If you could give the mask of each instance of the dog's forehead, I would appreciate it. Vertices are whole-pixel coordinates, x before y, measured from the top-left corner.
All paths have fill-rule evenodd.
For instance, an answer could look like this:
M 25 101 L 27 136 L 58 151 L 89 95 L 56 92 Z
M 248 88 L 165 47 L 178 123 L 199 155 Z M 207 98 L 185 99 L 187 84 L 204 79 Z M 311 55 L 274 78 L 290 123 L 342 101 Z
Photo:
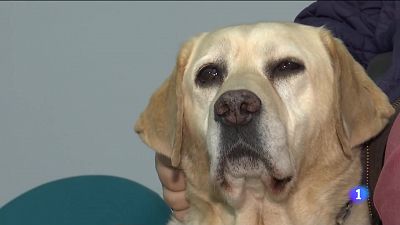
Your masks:
M 211 32 L 204 36 L 204 37 L 199 45 L 199 55 L 203 55 L 209 53 L 211 49 L 214 52 L 225 52 L 243 49 L 251 50 L 268 51 L 283 49 L 294 51 L 307 48 L 313 48 L 313 44 L 315 47 L 315 41 L 318 34 L 318 28 L 315 28 L 297 24 L 281 23 L 258 23 L 260 24 L 244 25 L 228 27 Z

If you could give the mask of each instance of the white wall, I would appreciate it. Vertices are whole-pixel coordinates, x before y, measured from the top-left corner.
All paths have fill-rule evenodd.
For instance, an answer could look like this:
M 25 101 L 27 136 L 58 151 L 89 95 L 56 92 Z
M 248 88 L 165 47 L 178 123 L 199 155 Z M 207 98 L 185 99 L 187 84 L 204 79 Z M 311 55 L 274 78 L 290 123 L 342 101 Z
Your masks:
M 154 167 L 154 153 L 143 144 L 133 132 L 133 123 L 146 104 L 151 93 L 165 78 L 172 68 L 178 48 L 184 40 L 197 33 L 228 25 L 262 21 L 290 21 L 311 2 L 290 2 L 0 2 L 0 9 L 0 206 L 24 192 L 38 185 L 57 179 L 72 176 L 90 174 L 104 174 L 125 177 L 143 184 L 161 194 L 161 189 Z

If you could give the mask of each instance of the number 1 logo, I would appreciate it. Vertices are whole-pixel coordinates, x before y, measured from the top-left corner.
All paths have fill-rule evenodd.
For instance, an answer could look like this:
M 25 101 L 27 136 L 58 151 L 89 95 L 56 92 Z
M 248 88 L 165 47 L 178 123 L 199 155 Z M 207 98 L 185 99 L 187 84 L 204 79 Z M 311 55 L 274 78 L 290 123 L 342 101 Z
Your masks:
M 359 187 L 357 190 L 356 188 L 357 195 L 356 200 L 361 200 L 361 190 Z
M 352 202 L 356 204 L 359 204 L 367 200 L 368 200 L 369 194 L 368 188 L 365 186 L 357 186 L 353 188 L 349 191 L 349 197 Z

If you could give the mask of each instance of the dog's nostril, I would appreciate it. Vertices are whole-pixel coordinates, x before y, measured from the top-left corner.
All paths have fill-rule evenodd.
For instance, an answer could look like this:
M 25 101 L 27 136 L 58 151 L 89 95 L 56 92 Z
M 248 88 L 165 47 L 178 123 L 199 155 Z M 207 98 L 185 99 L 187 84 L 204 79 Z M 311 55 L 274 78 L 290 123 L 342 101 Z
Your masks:
M 216 113 L 217 115 L 222 116 L 228 112 L 230 110 L 228 105 L 224 103 L 222 104 L 217 107 L 215 107 Z
M 252 99 L 253 101 L 247 104 L 247 106 L 246 110 L 251 113 L 254 113 L 260 110 L 261 104 L 261 102 L 257 99 Z
M 245 113 L 248 112 L 249 112 L 249 107 L 247 103 L 242 103 L 240 106 L 240 111 Z

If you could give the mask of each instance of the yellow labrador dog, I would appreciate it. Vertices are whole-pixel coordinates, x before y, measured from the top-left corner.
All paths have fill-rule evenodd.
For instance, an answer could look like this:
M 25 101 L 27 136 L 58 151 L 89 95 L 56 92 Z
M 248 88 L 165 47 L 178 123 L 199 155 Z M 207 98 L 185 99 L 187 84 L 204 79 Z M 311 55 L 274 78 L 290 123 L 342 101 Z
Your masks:
M 359 184 L 361 177 L 360 144 L 377 134 L 386 124 L 393 111 L 386 96 L 370 79 L 362 68 L 352 57 L 341 42 L 333 37 L 326 29 L 287 23 L 260 23 L 223 28 L 214 32 L 200 34 L 184 44 L 179 53 L 176 65 L 172 73 L 151 98 L 149 104 L 136 123 L 135 129 L 145 143 L 159 153 L 171 158 L 173 165 L 183 168 L 187 181 L 187 197 L 192 207 L 183 224 L 194 225 L 360 225 L 369 224 L 368 207 L 366 203 L 354 205 L 342 215 L 348 201 L 348 190 Z M 181 224 L 173 219 L 169 224 Z

